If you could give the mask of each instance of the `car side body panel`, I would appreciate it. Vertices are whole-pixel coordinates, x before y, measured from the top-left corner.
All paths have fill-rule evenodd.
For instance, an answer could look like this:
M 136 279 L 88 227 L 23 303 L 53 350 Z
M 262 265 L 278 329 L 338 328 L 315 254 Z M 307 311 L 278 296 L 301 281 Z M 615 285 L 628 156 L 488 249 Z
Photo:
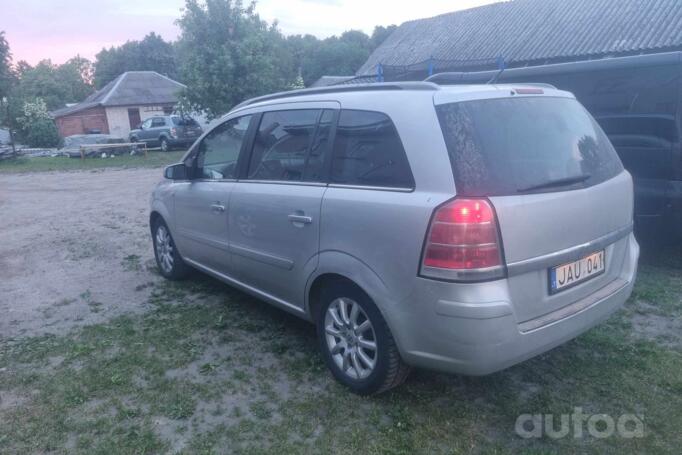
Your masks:
M 180 251 L 194 267 L 303 318 L 311 320 L 315 302 L 311 300 L 311 289 L 317 279 L 326 275 L 340 275 L 354 282 L 372 299 L 387 322 L 404 360 L 415 366 L 469 374 L 488 374 L 543 352 L 587 330 L 617 310 L 630 295 L 636 274 L 639 248 L 631 232 L 633 196 L 631 178 L 626 172 L 597 186 L 575 191 L 490 198 L 499 212 L 503 248 L 508 249 L 512 266 L 502 279 L 466 283 L 420 276 L 424 244 L 435 209 L 458 195 L 454 175 L 434 104 L 517 96 L 509 86 L 461 86 L 440 90 L 427 85 L 418 90 L 295 93 L 283 99 L 261 100 L 239 107 L 222 120 L 274 110 L 311 107 L 383 112 L 392 120 L 406 153 L 415 184 L 413 188 L 375 187 L 328 182 L 314 186 L 319 205 L 309 225 L 295 226 L 297 219 L 283 221 L 287 215 L 310 216 L 283 202 L 286 186 L 304 185 L 281 182 L 245 182 L 244 168 L 233 186 L 253 192 L 264 191 L 258 198 L 243 197 L 234 213 L 230 202 L 226 207 L 229 231 L 224 249 L 218 248 L 211 253 L 229 258 L 229 268 L 194 254 L 195 244 L 179 239 Z M 561 263 L 552 260 L 551 254 L 571 249 L 571 261 L 595 247 L 606 248 L 608 267 L 603 276 L 550 298 L 546 284 L 548 268 Z M 182 235 L 173 216 L 174 189 L 192 184 L 169 181 L 158 186 L 151 208 L 174 221 L 168 223 L 174 236 Z M 583 214 L 582 208 L 601 211 L 595 224 L 568 231 L 561 242 L 552 242 L 560 233 L 545 231 L 565 229 Z M 299 245 L 300 238 L 284 236 L 290 227 L 301 234 L 314 227 L 316 233 Z M 547 219 L 534 225 L 531 207 L 538 203 Z M 572 98 L 571 94 L 545 87 L 543 96 Z M 548 255 L 550 259 L 535 262 L 532 270 L 523 269 L 523 262 Z M 182 160 L 191 164 L 195 146 Z M 297 246 L 303 254 L 294 259 Z M 293 242 L 277 246 L 268 242 Z M 552 200 L 564 205 L 565 213 Z M 602 237 L 612 235 L 605 244 Z

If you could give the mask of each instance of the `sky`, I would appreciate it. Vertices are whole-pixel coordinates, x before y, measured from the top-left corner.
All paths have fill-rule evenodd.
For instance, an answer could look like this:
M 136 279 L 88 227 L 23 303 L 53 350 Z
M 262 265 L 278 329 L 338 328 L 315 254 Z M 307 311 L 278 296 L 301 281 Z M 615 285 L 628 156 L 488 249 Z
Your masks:
M 129 40 L 139 40 L 152 30 L 167 40 L 174 40 L 180 34 L 175 22 L 181 13 L 185 0 L 0 0 L 0 31 L 4 31 L 15 62 L 24 60 L 33 65 L 43 59 L 51 59 L 53 63 L 61 63 L 77 55 L 91 59 L 104 47 L 118 46 Z M 256 9 L 262 18 L 270 22 L 277 20 L 283 34 L 310 34 L 323 38 L 351 29 L 358 29 L 370 34 L 376 25 L 398 24 L 411 20 L 492 3 L 497 0 L 258 0 Z

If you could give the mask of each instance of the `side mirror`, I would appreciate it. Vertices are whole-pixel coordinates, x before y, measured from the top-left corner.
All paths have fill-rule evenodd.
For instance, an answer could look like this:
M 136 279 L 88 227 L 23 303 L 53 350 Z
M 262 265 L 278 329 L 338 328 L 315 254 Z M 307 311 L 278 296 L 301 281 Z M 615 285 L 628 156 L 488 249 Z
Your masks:
M 188 179 L 188 170 L 184 163 L 180 163 L 172 165 L 165 168 L 164 173 L 164 178 L 172 180 L 184 180 Z

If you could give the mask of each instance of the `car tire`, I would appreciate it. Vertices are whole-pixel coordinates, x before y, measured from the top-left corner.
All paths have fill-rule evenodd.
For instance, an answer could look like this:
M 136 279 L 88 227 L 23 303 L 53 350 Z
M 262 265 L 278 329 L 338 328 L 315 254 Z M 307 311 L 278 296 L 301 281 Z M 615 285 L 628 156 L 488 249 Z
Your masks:
M 153 245 L 155 257 L 158 269 L 162 276 L 170 280 L 181 280 L 187 277 L 191 270 L 181 257 L 166 223 L 160 219 L 154 223 L 152 230 Z
M 160 147 L 162 152 L 166 152 L 170 151 L 170 145 L 167 139 L 165 138 L 161 138 L 160 143 Z
M 345 282 L 336 282 L 327 286 L 320 292 L 319 309 L 316 314 L 316 322 L 319 346 L 326 364 L 337 381 L 344 385 L 354 393 L 361 395 L 371 395 L 384 392 L 401 384 L 409 374 L 411 368 L 403 362 L 394 339 L 385 320 L 376 306 L 365 292 L 353 284 Z

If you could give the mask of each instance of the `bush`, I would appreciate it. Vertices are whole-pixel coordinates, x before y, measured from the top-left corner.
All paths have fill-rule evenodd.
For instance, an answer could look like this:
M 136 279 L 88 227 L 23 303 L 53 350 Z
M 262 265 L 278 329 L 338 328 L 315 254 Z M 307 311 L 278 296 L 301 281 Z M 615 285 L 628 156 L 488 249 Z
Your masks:
M 17 118 L 20 128 L 20 134 L 22 141 L 27 143 L 31 147 L 43 147 L 47 148 L 58 147 L 62 142 L 55 124 L 48 112 L 44 100 L 39 98 L 32 102 L 25 102 L 23 106 L 23 116 Z
M 40 119 L 29 126 L 24 132 L 25 140 L 30 147 L 49 148 L 60 147 L 61 139 L 55 124 L 51 119 Z

